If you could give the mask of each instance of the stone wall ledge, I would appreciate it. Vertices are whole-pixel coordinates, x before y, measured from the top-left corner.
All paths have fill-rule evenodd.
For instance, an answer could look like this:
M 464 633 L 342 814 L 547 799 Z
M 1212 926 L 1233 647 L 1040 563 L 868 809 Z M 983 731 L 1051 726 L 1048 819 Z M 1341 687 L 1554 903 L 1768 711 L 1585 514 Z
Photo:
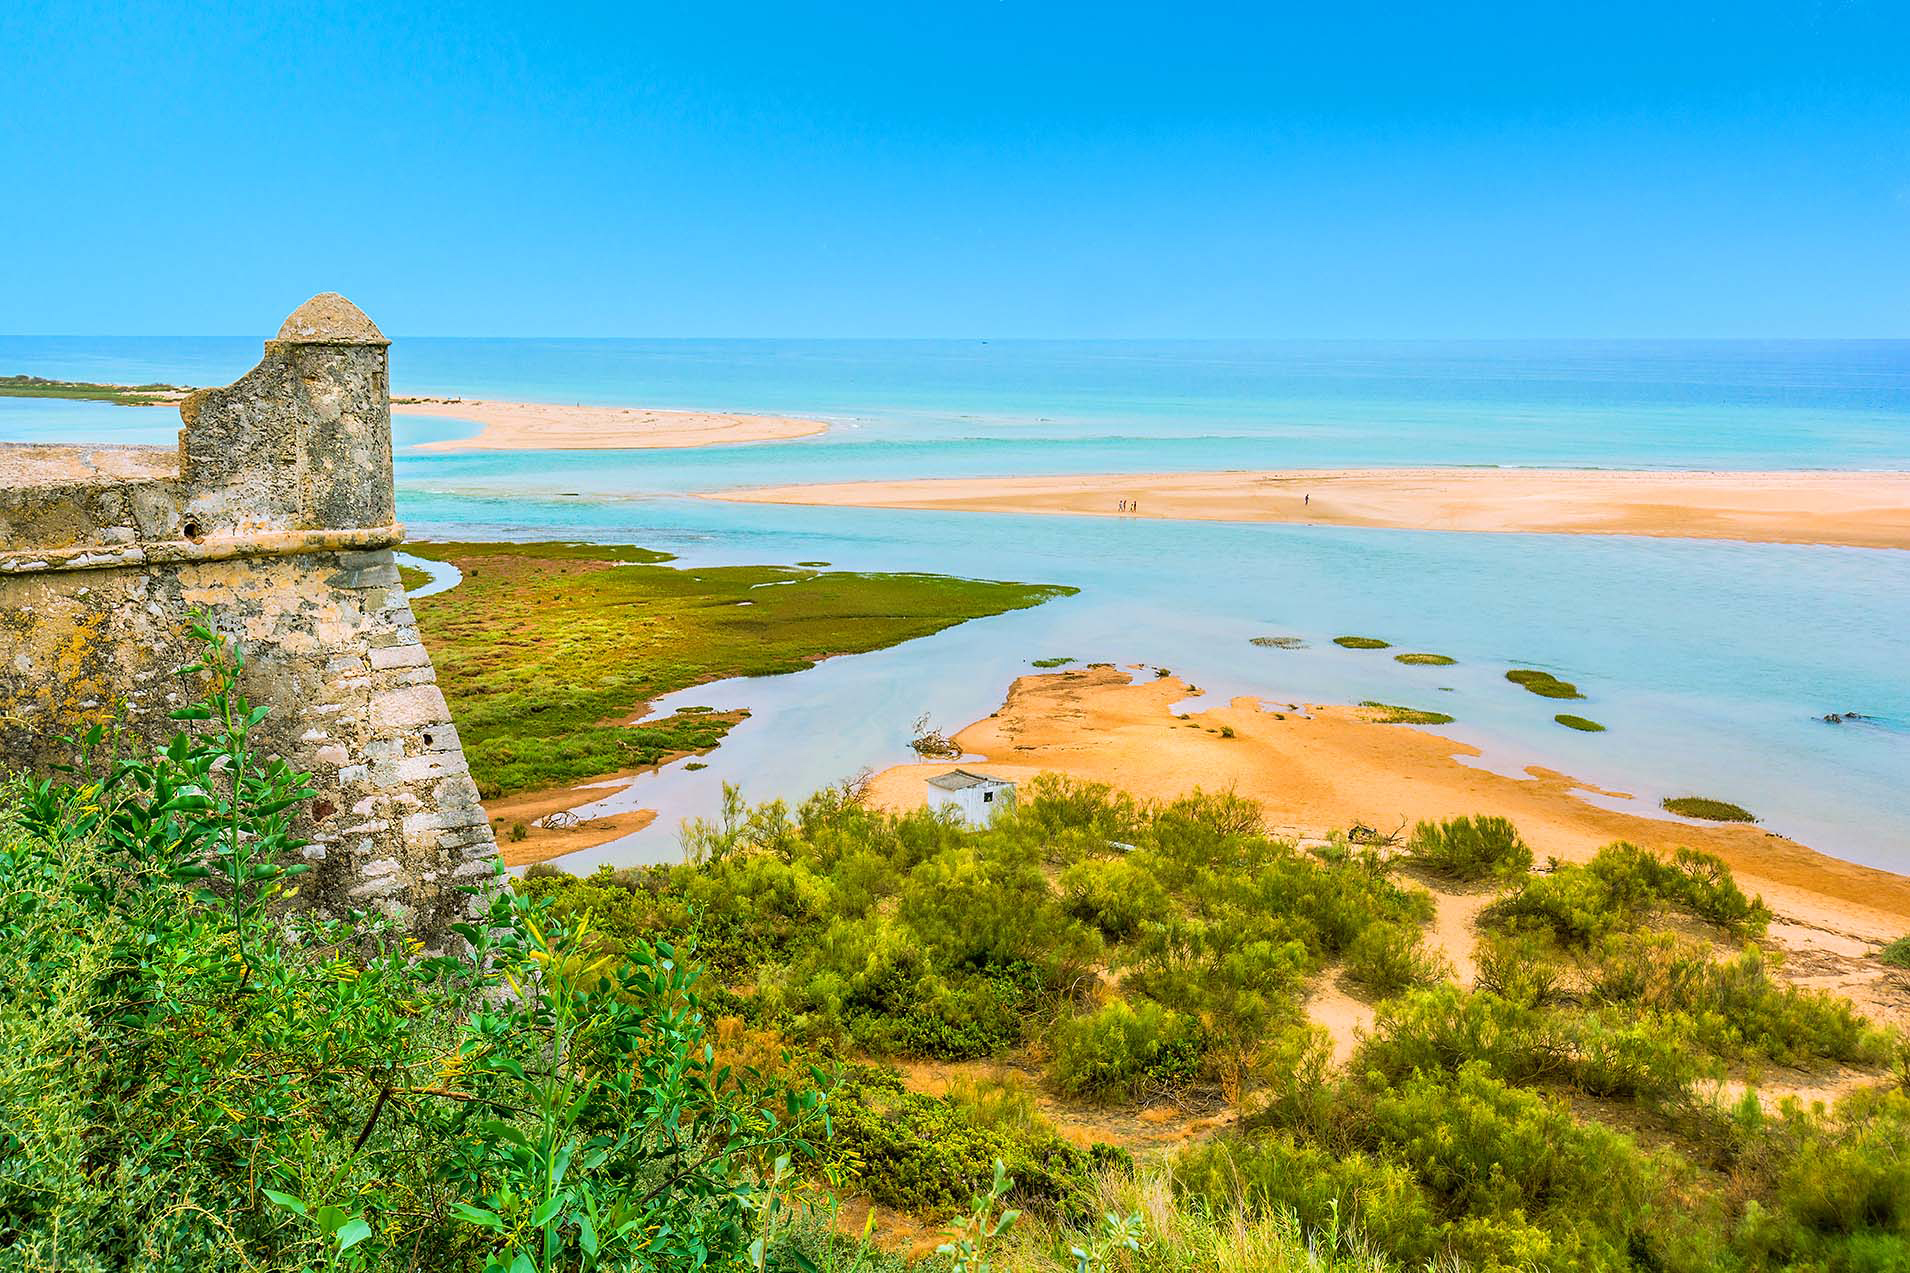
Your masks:
M 135 567 L 174 562 L 212 562 L 245 558 L 291 556 L 327 552 L 394 548 L 403 542 L 405 531 L 400 522 L 376 527 L 255 532 L 248 534 L 114 544 L 99 544 L 53 549 L 17 549 L 0 552 L 0 576 Z

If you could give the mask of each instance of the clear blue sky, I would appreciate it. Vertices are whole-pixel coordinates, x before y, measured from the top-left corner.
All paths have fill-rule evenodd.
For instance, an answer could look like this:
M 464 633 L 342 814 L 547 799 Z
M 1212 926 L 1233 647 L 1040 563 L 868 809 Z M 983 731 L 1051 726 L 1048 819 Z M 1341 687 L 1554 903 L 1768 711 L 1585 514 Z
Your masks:
M 394 334 L 809 336 L 1910 336 L 1910 3 L 1890 2 L 1377 4 L 1038 3 L 1034 0 L 741 5 L 699 0 L 667 4 L 52 4 L 9 0 L 0 10 L 0 333 L 259 334 L 311 291 L 342 290 Z

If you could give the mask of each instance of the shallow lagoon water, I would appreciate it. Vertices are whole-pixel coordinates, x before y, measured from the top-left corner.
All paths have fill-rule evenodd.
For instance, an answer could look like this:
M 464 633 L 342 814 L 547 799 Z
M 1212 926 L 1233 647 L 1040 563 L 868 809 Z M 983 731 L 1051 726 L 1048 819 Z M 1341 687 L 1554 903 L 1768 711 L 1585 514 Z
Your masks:
M 1772 829 L 1857 861 L 1910 870 L 1910 641 L 1910 553 L 1594 536 L 1497 535 L 737 505 L 686 498 L 690 493 L 757 484 L 935 475 L 1449 463 L 1757 467 L 1910 467 L 1910 343 L 1155 346 L 952 342 L 405 342 L 393 351 L 398 391 L 816 413 L 838 424 L 825 437 L 786 444 L 669 452 L 399 455 L 400 512 L 418 537 L 575 537 L 664 548 L 692 564 L 827 560 L 840 568 L 918 570 L 1073 584 L 1082 595 L 787 677 L 697 687 L 658 704 L 752 709 L 701 772 L 672 766 L 608 800 L 662 810 L 653 829 L 567 860 L 568 867 L 674 858 L 679 818 L 714 811 L 725 780 L 753 799 L 794 798 L 863 767 L 906 761 L 908 724 L 923 711 L 950 729 L 993 711 L 1011 679 L 1043 656 L 1170 666 L 1219 700 L 1245 693 L 1278 702 L 1380 700 L 1436 708 L 1459 718 L 1440 731 L 1483 748 L 1482 763 L 1509 774 L 1542 763 L 1654 806 L 1661 795 L 1705 794 L 1746 804 Z M 2 340 L 3 369 L 98 379 L 218 382 L 250 366 L 257 343 Z M 179 425 L 170 411 L 0 399 L 0 439 L 169 442 Z M 1340 633 L 1369 634 L 1460 659 L 1452 668 L 1410 667 L 1329 644 Z M 1502 680 L 1511 663 L 1544 667 L 1580 685 L 1585 702 L 1544 700 Z M 455 422 L 399 419 L 400 446 L 465 431 Z M 1609 732 L 1579 735 L 1551 721 L 1563 709 L 1602 721 Z M 1250 645 L 1258 634 L 1297 634 L 1310 648 L 1284 652 Z M 1830 726 L 1821 716 L 1852 709 L 1876 723 Z

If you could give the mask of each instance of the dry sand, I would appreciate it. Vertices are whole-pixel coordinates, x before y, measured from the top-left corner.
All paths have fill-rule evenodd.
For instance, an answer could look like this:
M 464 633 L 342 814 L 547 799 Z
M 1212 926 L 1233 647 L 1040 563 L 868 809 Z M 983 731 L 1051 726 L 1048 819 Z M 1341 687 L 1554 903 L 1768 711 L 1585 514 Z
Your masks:
M 1045 771 L 1098 781 L 1144 798 L 1171 799 L 1196 789 L 1233 790 L 1260 803 L 1272 828 L 1303 839 L 1360 823 L 1387 832 L 1416 821 L 1492 812 L 1514 820 L 1538 857 L 1583 860 L 1617 839 L 1664 851 L 1683 845 L 1715 853 L 1729 863 L 1747 891 L 1760 893 L 1779 915 L 1769 940 L 1784 952 L 1787 976 L 1847 994 L 1874 1017 L 1910 1020 L 1910 979 L 1868 957 L 1881 944 L 1910 930 L 1910 878 L 1837 860 L 1752 825 L 1698 825 L 1602 808 L 1577 797 L 1591 786 L 1535 766 L 1524 780 L 1461 765 L 1455 757 L 1478 754 L 1474 748 L 1416 727 L 1372 723 L 1356 708 L 1308 706 L 1302 711 L 1263 710 L 1260 700 L 1245 697 L 1177 719 L 1169 708 L 1189 695 L 1186 684 L 1174 676 L 1140 682 L 1110 666 L 1019 678 L 1000 711 L 960 732 L 953 740 L 968 753 L 986 757 L 965 767 L 1021 781 Z M 1439 914 L 1428 936 L 1464 977 L 1472 970 L 1473 920 L 1489 896 L 1438 890 Z M 875 778 L 869 797 L 886 808 L 921 805 L 924 778 L 947 764 L 892 767 Z M 1315 1016 L 1335 1030 L 1341 1056 L 1367 1013 L 1326 984 L 1315 991 Z
M 1415 469 L 1240 471 L 1195 474 L 934 479 L 792 486 L 723 492 L 708 497 L 740 502 L 1284 523 L 1481 532 L 1599 533 L 1896 548 L 1910 547 L 1910 472 L 1648 472 L 1451 468 Z M 1124 499 L 1139 512 L 1121 512 Z
M 484 426 L 475 437 L 422 443 L 411 450 L 433 452 L 527 450 L 663 449 L 783 441 L 822 433 L 829 427 L 821 421 L 749 414 L 601 406 L 515 403 L 467 399 L 394 399 L 393 414 L 469 420 Z

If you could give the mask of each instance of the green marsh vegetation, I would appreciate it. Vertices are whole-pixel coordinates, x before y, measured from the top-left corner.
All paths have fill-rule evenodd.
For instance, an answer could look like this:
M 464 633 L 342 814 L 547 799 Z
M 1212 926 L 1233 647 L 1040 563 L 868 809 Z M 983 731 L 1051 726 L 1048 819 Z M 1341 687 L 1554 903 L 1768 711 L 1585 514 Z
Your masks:
M 184 387 L 158 383 L 131 386 L 59 380 L 26 375 L 0 376 L 0 397 L 42 398 L 103 401 L 124 405 L 154 405 L 172 401 L 176 395 L 188 392 Z
M 1661 807 L 1674 814 L 1711 821 L 1752 823 L 1758 820 L 1752 813 L 1733 803 L 1704 797 L 1667 797 L 1661 801 Z
M 1391 643 L 1378 638 L 1359 636 L 1340 636 L 1333 638 L 1333 643 L 1347 649 L 1368 650 L 1390 648 Z
M 1413 653 L 1401 653 L 1394 656 L 1395 661 L 1409 666 L 1449 666 L 1458 662 L 1452 657 L 1434 653 L 1415 652 Z
M 1580 699 L 1584 697 L 1574 684 L 1560 679 L 1550 673 L 1535 669 L 1515 668 L 1505 672 L 1505 679 L 1524 688 L 1533 694 L 1552 699 Z
M 1555 722 L 1566 727 L 1583 732 L 1604 732 L 1607 728 L 1600 723 L 1578 715 L 1561 713 L 1554 716 Z
M 1436 725 L 1450 723 L 1456 718 L 1445 713 L 1367 700 L 1359 705 L 1368 711 L 1366 719 L 1381 724 Z
M 590 913 L 607 942 L 694 930 L 732 1035 L 845 1065 L 828 1165 L 835 1181 L 932 1220 L 970 1213 L 976 1193 L 1027 1213 L 1000 1243 L 1008 1268 L 1074 1268 L 1064 1254 L 1133 1221 L 1139 1268 L 1195 1268 L 1215 1256 L 1214 1229 L 1267 1241 L 1264 1257 L 1220 1267 L 1302 1269 L 1294 1244 L 1328 1241 L 1374 1270 L 1446 1261 L 1476 1269 L 1884 1269 L 1910 1261 L 1910 1096 L 1881 1067 L 1903 1064 L 1903 1038 L 1868 1025 L 1844 998 L 1785 985 L 1755 941 L 1771 915 L 1714 856 L 1613 845 L 1588 863 L 1530 872 L 1529 849 L 1502 819 L 1476 818 L 1419 828 L 1405 859 L 1501 888 L 1482 918 L 1476 982 L 1461 987 L 1424 937 L 1434 904 L 1382 851 L 1335 841 L 1310 851 L 1266 835 L 1253 805 L 1223 794 L 1145 805 L 1098 787 L 1040 778 L 986 831 L 921 812 L 898 816 L 863 808 L 843 790 L 739 812 L 724 828 L 706 828 L 699 863 L 571 876 L 535 867 L 522 887 L 563 914 Z M 1030 1103 L 998 1091 L 908 1092 L 893 1062 L 1013 1060 L 1057 1100 L 1100 1109 L 1105 1126 L 1166 1101 L 1194 1111 L 1234 1106 L 1236 1126 L 1161 1163 L 1059 1141 Z M 1778 1067 L 1876 1066 L 1876 1084 L 1819 1109 L 1713 1097 L 1714 1080 Z M 1376 1023 L 1348 1065 L 1334 1067 L 1326 1034 L 1306 1020 L 1305 995 L 1335 968 L 1377 1005 Z M 996 1159 L 1015 1183 L 991 1193 Z
M 408 593 L 428 584 L 432 577 L 428 572 L 418 568 L 400 563 L 397 567 L 401 587 Z
M 1065 588 L 913 574 L 827 573 L 792 567 L 671 567 L 667 555 L 636 548 L 554 543 L 411 544 L 416 555 L 455 563 L 465 576 L 458 587 L 419 601 L 414 609 L 481 793 L 487 798 L 562 785 L 715 747 L 739 717 L 689 712 L 632 725 L 652 698 L 707 681 L 804 670 L 827 656 L 880 649 L 975 618 L 1025 608 L 1071 591 Z
M 1079 661 L 1071 657 L 1056 656 L 1031 660 L 1031 666 L 1044 670 L 1062 667 Z

